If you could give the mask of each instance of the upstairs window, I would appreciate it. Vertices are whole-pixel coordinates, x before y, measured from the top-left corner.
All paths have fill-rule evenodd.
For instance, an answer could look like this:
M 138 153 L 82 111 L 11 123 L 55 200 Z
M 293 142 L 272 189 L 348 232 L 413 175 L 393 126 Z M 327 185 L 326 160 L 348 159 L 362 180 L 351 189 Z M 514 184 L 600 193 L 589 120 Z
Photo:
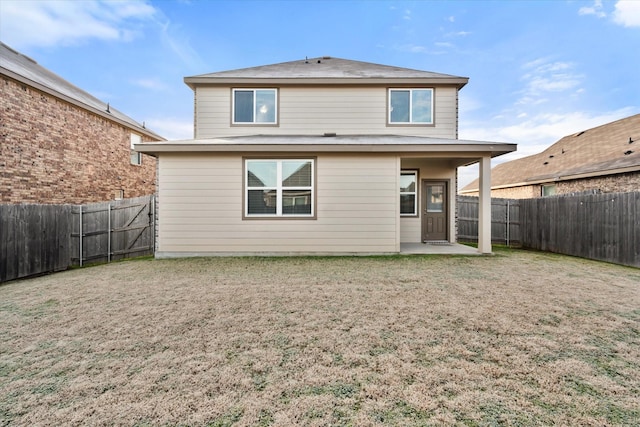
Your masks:
M 245 217 L 314 217 L 314 159 L 246 159 L 245 164 Z
M 389 89 L 389 103 L 388 107 L 389 113 L 389 124 L 410 124 L 431 125 L 434 123 L 433 116 L 433 89 Z
M 138 152 L 134 150 L 134 144 L 138 144 L 142 143 L 142 138 L 139 134 L 130 133 L 130 163 L 133 165 L 141 165 L 142 161 L 142 153 Z
M 277 93 L 276 89 L 233 89 L 233 104 L 232 108 L 233 112 L 233 124 L 277 124 Z

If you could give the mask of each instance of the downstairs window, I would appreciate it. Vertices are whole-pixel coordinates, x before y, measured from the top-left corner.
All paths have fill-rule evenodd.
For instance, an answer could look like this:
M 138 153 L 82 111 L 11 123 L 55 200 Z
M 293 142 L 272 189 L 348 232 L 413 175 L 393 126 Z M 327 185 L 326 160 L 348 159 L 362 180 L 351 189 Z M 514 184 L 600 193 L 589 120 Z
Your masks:
M 244 216 L 248 218 L 291 217 L 313 217 L 315 213 L 315 201 L 314 187 L 315 165 L 314 159 L 245 159 L 245 167 Z

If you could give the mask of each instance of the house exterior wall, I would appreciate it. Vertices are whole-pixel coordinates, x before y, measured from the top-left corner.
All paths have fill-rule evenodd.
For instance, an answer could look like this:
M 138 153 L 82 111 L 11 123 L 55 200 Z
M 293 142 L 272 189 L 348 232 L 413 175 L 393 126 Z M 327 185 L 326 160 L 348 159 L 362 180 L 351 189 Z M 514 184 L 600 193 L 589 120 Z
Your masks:
M 523 186 L 513 187 L 498 189 L 491 189 L 491 196 L 497 198 L 501 198 L 520 199 L 540 197 L 541 193 L 541 189 L 540 185 L 531 185 L 527 186 Z M 479 191 L 475 191 L 473 192 L 466 192 L 462 195 L 467 196 L 479 197 Z
M 340 134 L 381 134 L 416 135 L 455 139 L 457 135 L 457 89 L 453 87 L 436 87 L 434 95 L 434 126 L 387 126 L 387 97 L 388 87 L 326 87 L 322 86 L 306 87 L 280 87 L 278 92 L 279 106 L 279 125 L 254 126 L 250 125 L 231 125 L 231 87 L 222 87 L 200 86 L 195 89 L 195 138 L 200 139 L 224 136 L 264 134 L 290 135 L 335 133 Z
M 547 183 L 556 185 L 556 195 L 561 195 L 584 192 L 593 190 L 604 193 L 621 192 L 631 192 L 640 190 L 640 171 L 596 177 Z M 491 190 L 492 197 L 501 198 L 521 199 L 542 197 L 542 184 L 533 185 L 496 189 Z M 473 196 L 478 196 L 478 192 L 471 192 L 464 195 Z
M 236 154 L 167 154 L 159 157 L 159 187 L 158 204 L 162 209 L 158 222 L 158 257 L 237 254 L 296 254 L 394 253 L 399 251 L 399 209 L 398 196 L 400 163 L 396 155 L 374 155 L 324 154 L 316 156 L 316 219 L 243 219 L 243 156 Z
M 602 193 L 623 192 L 631 192 L 640 190 L 640 171 L 626 173 L 599 177 L 558 182 L 556 185 L 557 194 L 566 194 L 586 191 L 591 190 L 597 190 Z
M 3 76 L 0 80 L 0 203 L 79 204 L 113 199 L 115 190 L 124 189 L 124 197 L 134 197 L 151 194 L 155 191 L 155 157 L 144 155 L 140 166 L 130 164 L 130 139 L 131 129 Z M 151 140 L 142 135 L 143 141 Z
M 442 180 L 448 183 L 448 214 L 449 241 L 456 242 L 455 216 L 456 178 L 456 168 L 451 165 L 449 160 L 445 159 L 402 159 L 401 164 L 401 170 L 418 170 L 418 217 L 410 217 L 404 216 L 400 217 L 400 239 L 402 243 L 417 243 L 421 242 L 422 213 L 422 180 Z

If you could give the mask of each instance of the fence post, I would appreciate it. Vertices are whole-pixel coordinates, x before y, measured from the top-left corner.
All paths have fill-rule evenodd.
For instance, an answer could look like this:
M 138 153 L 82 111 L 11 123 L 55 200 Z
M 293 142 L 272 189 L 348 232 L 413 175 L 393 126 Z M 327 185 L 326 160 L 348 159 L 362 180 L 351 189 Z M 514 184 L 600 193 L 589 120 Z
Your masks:
M 507 200 L 506 211 L 506 244 L 508 248 L 510 245 L 510 200 Z
M 109 202 L 108 207 L 108 218 L 107 222 L 108 222 L 107 226 L 108 230 L 107 229 L 108 241 L 108 246 L 107 250 L 108 254 L 107 255 L 108 261 L 106 262 L 110 263 L 111 261 L 111 209 L 111 205 Z
M 79 266 L 81 266 L 82 268 L 83 262 L 83 245 L 82 247 L 83 241 L 82 243 L 83 230 L 82 205 L 79 205 Z

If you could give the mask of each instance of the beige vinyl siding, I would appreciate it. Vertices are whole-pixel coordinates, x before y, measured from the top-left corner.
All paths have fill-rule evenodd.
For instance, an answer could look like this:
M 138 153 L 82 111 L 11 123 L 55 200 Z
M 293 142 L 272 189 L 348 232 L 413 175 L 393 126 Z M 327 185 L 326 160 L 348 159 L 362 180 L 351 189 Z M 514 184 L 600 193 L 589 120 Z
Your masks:
M 355 156 L 351 155 L 323 155 L 316 158 L 317 219 L 242 219 L 242 184 L 243 160 L 241 156 L 204 154 L 192 155 L 164 154 L 160 157 L 159 174 L 159 219 L 158 256 L 267 253 L 390 253 L 399 251 L 397 236 L 398 216 L 397 190 L 398 182 L 398 167 L 396 156 L 388 155 Z
M 456 195 L 455 182 L 455 177 L 456 169 L 450 163 L 449 159 L 403 159 L 401 163 L 402 170 L 418 170 L 418 209 L 419 215 L 416 217 L 400 217 L 400 241 L 403 243 L 417 243 L 421 241 L 421 227 L 422 213 L 420 208 L 422 195 L 422 180 L 440 180 L 448 182 L 449 236 L 449 240 L 455 242 L 455 199 Z
M 456 138 L 456 87 L 436 87 L 435 92 L 435 126 L 387 126 L 387 87 L 284 87 L 279 89 L 279 111 L 278 126 L 231 125 L 231 88 L 217 87 L 197 87 L 196 92 L 196 138 L 208 138 L 224 136 L 261 134 L 323 134 L 331 131 L 340 134 L 383 134 L 418 135 L 445 138 Z

